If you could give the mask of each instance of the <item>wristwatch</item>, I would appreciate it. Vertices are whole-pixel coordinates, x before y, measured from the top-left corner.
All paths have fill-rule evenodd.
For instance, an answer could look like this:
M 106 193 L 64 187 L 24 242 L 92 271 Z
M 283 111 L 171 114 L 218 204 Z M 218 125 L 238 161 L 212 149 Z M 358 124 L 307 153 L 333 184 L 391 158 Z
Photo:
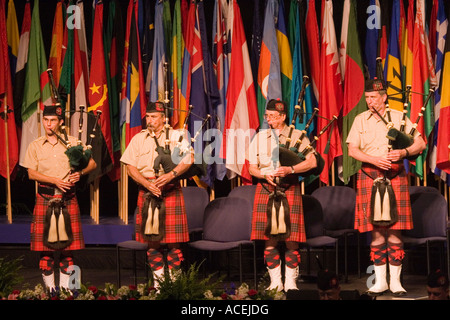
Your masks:
M 172 170 L 172 173 L 175 178 L 178 174 L 178 172 L 174 170 Z
M 291 174 L 294 174 L 295 172 L 294 168 L 295 167 L 291 166 Z

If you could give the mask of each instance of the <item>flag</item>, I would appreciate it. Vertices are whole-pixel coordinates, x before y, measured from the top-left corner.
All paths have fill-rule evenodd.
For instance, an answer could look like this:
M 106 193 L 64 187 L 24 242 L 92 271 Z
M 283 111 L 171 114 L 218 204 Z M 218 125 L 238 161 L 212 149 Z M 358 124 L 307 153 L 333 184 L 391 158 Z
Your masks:
M 146 1 L 144 4 L 144 8 L 145 12 L 144 15 L 144 27 L 142 45 L 141 47 L 142 51 L 142 64 L 144 75 L 145 82 L 148 87 L 146 87 L 146 92 L 149 92 L 150 84 L 151 79 L 147 78 L 152 74 L 149 71 L 151 67 L 151 63 L 153 55 L 154 33 L 155 30 L 154 21 L 155 16 L 154 11 L 154 4 Z
M 374 78 L 376 75 L 376 60 L 378 56 L 378 45 L 379 31 L 381 28 L 381 12 L 379 0 L 371 0 L 367 11 L 368 13 L 368 18 L 366 23 L 367 31 L 366 29 L 365 48 L 365 59 L 369 74 L 369 78 Z
M 171 69 L 171 84 L 172 82 L 171 91 L 171 100 L 173 109 L 171 119 L 171 126 L 176 129 L 182 128 L 186 115 L 186 110 L 181 110 L 181 88 L 182 66 L 182 62 L 184 47 L 184 42 L 182 34 L 181 7 L 180 0 L 176 0 L 174 8 L 172 34 L 171 36 L 172 40 L 172 46 L 171 61 L 170 65 Z
M 318 25 L 317 20 L 317 15 L 315 5 L 315 0 L 309 0 L 308 8 L 306 18 L 306 30 L 307 40 L 309 51 L 310 78 L 311 83 L 314 94 L 316 101 L 320 101 L 319 98 L 320 71 L 320 41 Z
M 224 134 L 222 146 L 223 154 L 226 161 L 226 165 L 230 172 L 229 179 L 234 173 L 241 176 L 244 184 L 251 184 L 252 180 L 251 176 L 248 171 L 248 162 L 244 156 L 251 139 L 259 126 L 258 116 L 258 112 L 248 49 L 239 6 L 235 0 L 230 4 L 233 15 L 231 23 L 231 48 L 230 71 L 230 78 L 227 91 L 227 106 L 225 119 Z M 243 148 L 236 151 L 236 139 L 245 139 Z M 246 133 L 247 137 L 238 137 L 237 132 Z
M 217 106 L 216 111 L 216 124 L 215 128 L 221 132 L 223 132 L 223 127 L 225 122 L 226 102 L 226 94 L 229 75 L 228 54 L 229 56 L 228 43 L 225 23 L 224 12 L 223 14 L 224 9 L 220 1 L 221 0 L 215 0 L 213 22 L 213 28 L 212 33 L 213 37 L 212 41 L 213 45 L 212 50 L 212 61 L 215 74 L 217 81 L 217 85 L 220 97 L 220 102 Z M 215 174 L 217 180 L 223 180 L 226 174 L 226 167 L 225 163 L 216 163 L 215 166 L 216 171 Z M 219 151 L 221 147 L 221 141 L 216 143 Z M 257 0 L 255 4 L 259 1 Z
M 0 132 L 0 145 L 2 149 L 0 153 L 0 175 L 6 178 L 10 175 L 16 166 L 19 154 L 18 153 L 19 147 L 15 123 L 13 93 L 11 76 L 8 49 L 6 18 L 5 13 L 5 0 L 0 0 L 0 6 L 0 75 L 0 109 L 1 114 L 0 121 L 1 125 Z M 5 148 L 8 143 L 8 149 Z
M 276 36 L 277 40 L 280 63 L 281 88 L 282 90 L 282 100 L 286 102 L 288 106 L 291 99 L 291 94 L 292 72 L 293 64 L 291 50 L 290 48 L 285 17 L 284 1 L 280 1 L 278 9 L 278 16 L 276 26 Z
M 7 43 L 8 47 L 9 59 L 11 78 L 12 83 L 14 84 L 15 73 L 17 61 L 19 45 L 19 35 L 17 17 L 15 7 L 13 0 L 9 0 L 8 5 L 8 12 L 6 20 Z
M 282 99 L 280 60 L 277 41 L 275 25 L 275 20 L 277 16 L 278 6 L 278 1 L 274 0 L 269 0 L 266 5 L 263 34 L 258 71 L 258 87 L 257 94 L 258 110 L 260 127 L 268 128 L 267 122 L 264 120 L 264 116 L 267 102 L 272 99 Z
M 376 57 L 381 57 L 383 69 L 384 69 L 387 55 L 388 44 L 389 22 L 389 7 L 387 4 L 387 0 L 378 0 L 380 1 L 381 27 L 380 31 L 378 34 L 378 56 Z
M 439 123 L 437 133 L 437 137 L 436 166 L 447 174 L 450 174 L 450 147 L 449 149 L 450 141 L 450 42 L 449 38 L 450 32 L 450 23 L 447 23 L 447 37 L 445 43 L 445 47 L 443 51 L 443 55 L 442 76 L 440 86 L 440 95 L 441 99 L 440 102 Z
M 417 0 L 416 9 L 416 15 L 414 29 L 413 58 L 412 88 L 411 90 L 417 94 L 412 94 L 411 101 L 411 112 L 410 110 L 411 119 L 414 123 L 422 107 L 429 92 L 429 89 L 435 86 L 435 80 L 434 67 L 430 66 L 429 55 L 428 39 L 425 35 L 425 6 L 423 0 Z M 434 125 L 434 114 L 431 100 L 429 101 L 418 124 L 417 129 L 421 134 L 426 143 Z M 426 148 L 416 160 L 415 166 L 411 170 L 421 179 L 423 179 L 424 170 L 423 166 L 427 156 L 428 150 L 428 144 Z
M 22 133 L 20 147 L 20 159 L 19 164 L 23 164 L 24 157 L 29 144 L 43 134 L 44 134 L 41 122 L 41 112 L 45 103 L 52 103 L 48 76 L 47 71 L 47 63 L 41 29 L 39 7 L 39 0 L 36 0 L 34 3 L 31 22 L 29 44 L 29 48 L 24 88 L 24 93 L 21 113 L 23 122 L 22 127 Z
M 26 68 L 26 64 L 28 59 L 28 48 L 30 32 L 31 20 L 31 15 L 30 4 L 28 1 L 25 5 L 20 36 L 18 52 L 18 57 L 15 72 L 15 77 L 13 89 L 14 103 L 14 111 L 16 122 L 16 126 L 20 131 L 22 126 L 21 109 L 24 94 L 23 90 L 25 83 Z
M 63 62 L 63 58 L 62 54 L 64 33 L 63 8 L 63 1 L 58 1 L 56 6 L 54 18 L 53 22 L 52 37 L 49 59 L 48 60 L 48 67 L 53 70 L 53 76 L 55 84 L 58 88 L 61 70 Z
M 125 37 L 125 46 L 123 58 L 124 60 L 122 72 L 122 81 L 120 115 L 120 124 L 122 133 L 121 146 L 122 152 L 125 150 L 133 136 L 141 131 L 146 109 L 146 100 L 145 87 L 140 50 L 140 45 L 136 18 L 136 11 L 133 0 L 130 0 L 127 12 L 127 29 Z
M 436 75 L 437 85 L 437 89 L 435 92 L 435 104 L 434 108 L 435 116 L 435 122 L 433 138 L 433 143 L 429 159 L 429 165 L 433 173 L 449 184 L 450 180 L 447 175 L 447 173 L 436 166 L 438 147 L 442 147 L 439 140 L 439 132 L 444 133 L 440 130 L 439 126 L 441 115 L 440 113 L 442 104 L 441 101 L 441 94 L 446 92 L 442 91 L 441 83 L 441 75 L 443 78 L 442 70 L 443 66 L 446 41 L 448 37 L 448 20 L 445 13 L 444 5 L 442 0 L 434 0 L 433 3 L 432 16 L 435 16 L 435 20 L 430 20 L 431 24 L 435 25 L 434 29 L 436 32 L 434 44 Z M 430 49 L 433 48 L 431 40 L 430 42 Z M 443 143 L 450 141 L 448 138 Z M 436 24 L 432 22 L 436 20 Z M 430 27 L 430 34 L 431 32 L 431 25 Z
M 408 5 L 408 9 L 406 26 L 405 33 L 402 43 L 402 58 L 401 58 L 403 69 L 403 84 L 404 90 L 408 85 L 411 86 L 412 84 L 413 54 L 414 28 L 414 0 L 409 0 Z
M 317 128 L 322 130 L 326 125 L 334 116 L 338 117 L 342 108 L 343 96 L 339 60 L 339 55 L 333 18 L 333 6 L 332 1 L 325 1 L 322 31 L 321 60 L 320 85 L 320 94 L 319 107 L 321 116 L 317 122 Z M 342 155 L 341 141 L 338 129 L 333 127 L 326 131 L 317 142 L 317 150 L 323 157 L 325 161 L 325 165 L 320 177 L 321 181 L 328 184 L 329 178 L 329 168 L 335 158 Z
M 384 70 L 384 78 L 387 84 L 387 92 L 389 99 L 388 99 L 390 108 L 400 111 L 403 111 L 403 101 L 402 68 L 400 58 L 400 49 L 399 45 L 400 29 L 400 6 L 404 5 L 398 0 L 394 0 L 392 10 L 392 15 L 388 49 Z
M 357 31 L 357 9 L 355 0 L 345 0 L 350 3 L 348 25 L 348 35 L 346 45 L 345 43 L 346 53 L 344 91 L 343 110 L 342 141 L 346 141 L 349 132 L 356 116 L 363 111 L 367 110 L 366 105 L 364 92 L 365 88 L 363 59 Z M 343 143 L 342 147 L 343 157 L 343 181 L 347 185 L 351 176 L 358 172 L 362 163 L 349 156 L 347 144 Z
M 252 26 L 251 51 L 250 57 L 251 61 L 251 65 L 254 83 L 257 83 L 258 70 L 259 66 L 260 55 L 263 33 L 263 24 L 264 18 L 263 13 L 261 9 L 261 0 L 254 0 L 253 22 Z M 222 0 L 219 1 L 222 2 Z
M 120 141 L 120 103 L 119 99 L 120 77 L 120 63 L 122 54 L 118 51 L 123 49 L 122 24 L 122 18 L 120 8 L 117 4 L 117 0 L 109 2 L 108 13 L 104 37 L 104 42 L 105 56 L 107 59 L 105 66 L 107 76 L 108 94 L 110 115 L 111 131 L 112 144 L 114 159 L 114 167 L 108 174 L 108 175 L 112 181 L 117 181 L 120 177 L 120 158 L 121 154 Z
M 164 101 L 164 72 L 163 67 L 166 60 L 166 44 L 165 42 L 163 18 L 164 12 L 164 2 L 158 1 L 155 7 L 155 35 L 154 40 L 153 51 L 151 77 L 149 96 L 149 101 L 155 102 L 156 101 Z
M 92 61 L 90 69 L 89 88 L 88 96 L 89 102 L 88 112 L 96 114 L 100 111 L 99 125 L 101 130 L 97 131 L 95 139 L 92 143 L 93 157 L 97 164 L 97 168 L 93 172 L 89 174 L 88 183 L 108 172 L 112 169 L 114 159 L 112 142 L 108 91 L 106 67 L 106 63 L 103 40 L 103 3 L 98 2 L 95 7 L 92 46 Z M 89 117 L 88 120 L 94 120 L 93 117 Z

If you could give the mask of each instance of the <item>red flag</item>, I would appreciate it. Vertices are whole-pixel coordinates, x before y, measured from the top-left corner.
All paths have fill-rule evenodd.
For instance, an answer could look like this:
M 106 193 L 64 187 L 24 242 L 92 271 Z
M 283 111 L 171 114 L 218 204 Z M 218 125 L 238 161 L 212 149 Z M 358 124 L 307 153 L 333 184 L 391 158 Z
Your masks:
M 0 145 L 2 148 L 0 152 L 0 175 L 6 178 L 7 176 L 11 174 L 18 161 L 18 141 L 15 123 L 14 114 L 13 92 L 11 78 L 6 29 L 5 2 L 2 0 L 0 2 L 0 82 L 0 116 Z M 7 145 L 9 149 L 5 149 Z
M 100 162 L 94 157 L 97 163 L 97 168 L 101 168 L 102 174 L 109 171 L 106 167 L 114 161 L 113 153 L 111 133 L 108 91 L 103 42 L 103 3 L 97 3 L 95 9 L 92 49 L 92 55 L 89 84 L 89 91 L 88 95 L 89 99 L 89 106 L 88 111 L 102 111 L 99 122 L 104 141 L 110 159 L 106 159 L 102 156 Z M 97 151 L 104 151 L 102 150 L 96 150 L 95 146 L 93 146 L 94 153 Z
M 311 81 L 316 99 L 319 102 L 319 93 L 320 71 L 320 48 L 319 31 L 317 21 L 317 17 L 315 5 L 315 0 L 309 0 L 309 5 L 306 20 L 307 39 L 309 50 L 309 54 L 311 77 Z
M 322 130 L 328 122 L 324 117 L 331 120 L 334 116 L 338 117 L 343 105 L 343 94 L 339 61 L 339 55 L 333 18 L 333 6 L 332 1 L 326 1 L 325 4 L 322 31 L 321 61 L 320 84 L 319 93 L 320 91 L 319 108 L 322 117 L 318 118 L 318 130 Z M 325 161 L 325 165 L 320 177 L 321 181 L 328 184 L 329 178 L 329 168 L 335 157 L 342 156 L 342 149 L 340 135 L 337 126 L 333 125 L 327 132 L 325 132 L 317 142 L 317 150 L 323 157 Z M 329 142 L 329 149 L 327 152 L 328 140 Z
M 252 179 L 248 171 L 248 161 L 244 159 L 245 150 L 235 150 L 239 145 L 235 143 L 238 138 L 247 140 L 242 142 L 249 144 L 250 140 L 253 137 L 252 128 L 254 133 L 259 125 L 258 114 L 255 92 L 247 44 L 239 6 L 235 0 L 233 0 L 233 19 L 231 41 L 232 42 L 229 81 L 227 92 L 227 106 L 225 119 L 223 145 L 223 151 L 225 149 L 226 167 L 234 173 L 242 176 L 245 184 L 251 183 Z M 244 134 L 249 134 L 246 137 L 238 136 L 237 129 Z M 240 145 L 244 149 L 246 146 Z

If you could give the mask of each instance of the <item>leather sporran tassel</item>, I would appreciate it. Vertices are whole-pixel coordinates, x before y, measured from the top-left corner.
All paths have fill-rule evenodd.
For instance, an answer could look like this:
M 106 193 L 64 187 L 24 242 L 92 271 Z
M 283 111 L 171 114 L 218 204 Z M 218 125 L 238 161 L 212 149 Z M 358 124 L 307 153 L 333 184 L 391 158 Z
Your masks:
M 159 235 L 159 210 L 156 206 L 153 212 L 154 217 L 153 218 L 153 222 L 151 230 L 151 234 Z
M 49 243 L 53 243 L 58 241 L 57 224 L 55 212 L 55 208 L 53 207 L 51 208 L 52 212 L 50 220 L 50 225 L 48 235 L 48 241 Z
M 383 200 L 382 210 L 381 221 L 389 221 L 391 220 L 390 209 L 390 201 L 389 196 L 387 190 L 385 190 Z
M 149 235 L 152 233 L 152 228 L 153 222 L 152 224 L 153 215 L 151 203 L 149 203 L 147 213 L 147 218 L 145 224 L 144 234 Z
M 281 202 L 280 205 L 279 213 L 278 218 L 278 233 L 286 233 L 285 213 L 284 209 L 283 202 Z
M 381 198 L 379 189 L 376 185 L 375 187 L 376 188 L 375 195 L 373 210 L 373 220 L 375 221 L 379 221 L 381 220 L 382 212 L 381 214 L 382 209 L 381 202 Z
M 272 205 L 271 218 L 271 230 L 270 234 L 273 235 L 274 235 L 278 234 L 277 217 L 275 202 L 275 200 Z
M 63 209 L 61 206 L 58 220 L 58 229 L 59 241 L 68 241 L 69 239 L 68 234 L 67 236 L 65 221 L 63 213 Z

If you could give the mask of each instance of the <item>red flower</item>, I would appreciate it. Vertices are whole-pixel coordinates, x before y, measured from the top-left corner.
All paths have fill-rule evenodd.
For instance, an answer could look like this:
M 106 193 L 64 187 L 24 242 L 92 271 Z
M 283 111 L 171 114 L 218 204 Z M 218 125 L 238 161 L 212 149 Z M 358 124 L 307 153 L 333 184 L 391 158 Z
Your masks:
M 69 296 L 64 300 L 74 300 L 74 297 L 73 296 Z
M 137 290 L 137 287 L 134 285 L 129 285 L 129 289 L 133 291 Z
M 99 296 L 97 300 L 106 300 L 108 299 L 104 296 Z
M 251 288 L 248 292 L 248 295 L 251 297 L 255 296 L 255 294 L 256 296 L 258 292 L 256 290 L 252 289 Z
M 221 297 L 223 300 L 227 300 L 228 299 L 228 295 L 225 293 L 224 292 L 221 296 Z
M 94 295 L 97 294 L 98 290 L 95 286 L 91 286 L 87 289 L 91 291 L 92 291 Z

